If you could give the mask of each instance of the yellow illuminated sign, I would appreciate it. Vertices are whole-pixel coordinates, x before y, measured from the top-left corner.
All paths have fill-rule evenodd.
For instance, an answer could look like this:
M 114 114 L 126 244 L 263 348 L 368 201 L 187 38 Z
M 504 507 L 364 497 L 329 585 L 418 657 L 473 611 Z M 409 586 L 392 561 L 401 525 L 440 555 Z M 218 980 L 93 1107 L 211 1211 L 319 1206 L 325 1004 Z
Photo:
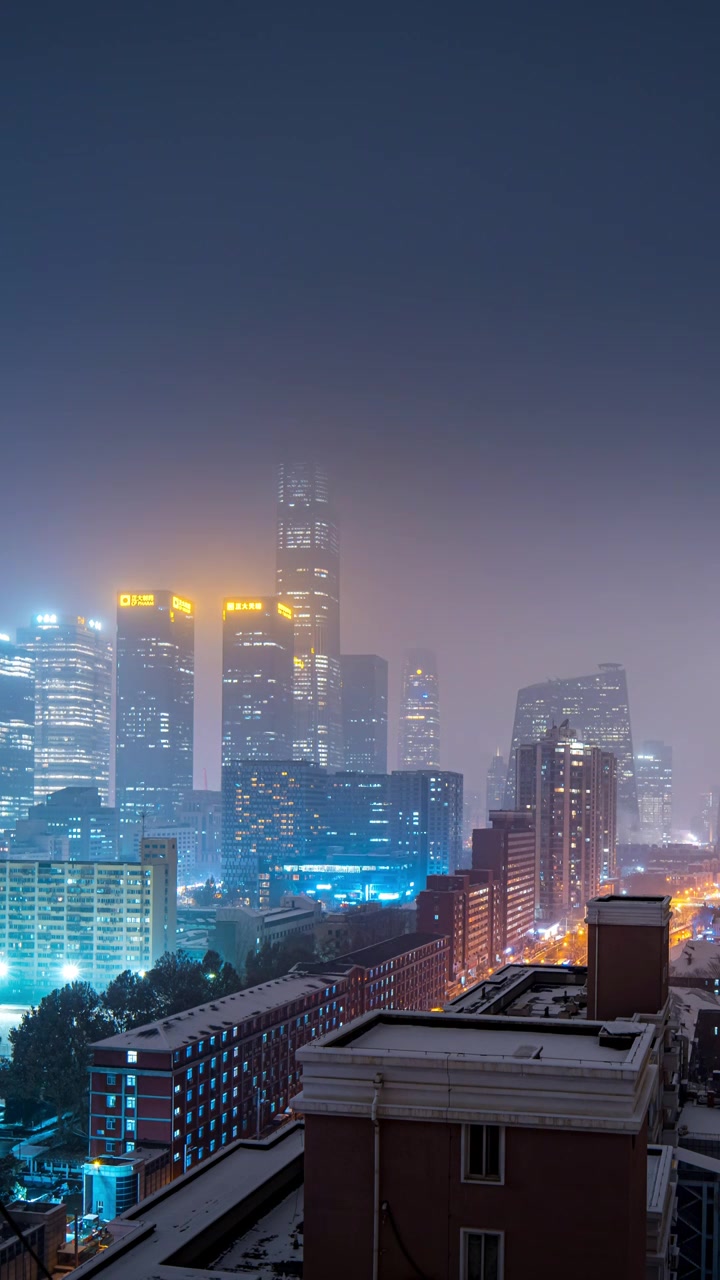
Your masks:
M 152 607 L 155 603 L 155 597 L 153 593 L 137 594 L 124 593 L 119 595 L 119 603 L 120 607 Z
M 289 619 L 293 619 L 293 612 L 291 608 L 286 605 L 282 603 L 277 603 L 277 610 L 278 614 Z
M 263 602 L 259 601 L 227 601 L 225 607 L 228 612 L 239 611 L 261 611 L 264 607 Z
M 172 596 L 172 608 L 177 610 L 186 614 L 191 614 L 193 607 L 190 602 L 176 596 Z
M 299 668 L 304 669 L 305 663 L 302 658 L 296 656 L 294 659 L 294 665 Z

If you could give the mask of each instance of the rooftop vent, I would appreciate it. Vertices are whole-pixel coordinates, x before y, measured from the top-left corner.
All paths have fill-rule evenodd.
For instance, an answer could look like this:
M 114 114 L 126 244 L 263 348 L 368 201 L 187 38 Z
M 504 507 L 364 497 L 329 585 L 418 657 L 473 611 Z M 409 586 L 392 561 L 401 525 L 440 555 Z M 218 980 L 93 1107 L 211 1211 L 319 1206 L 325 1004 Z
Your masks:
M 542 1047 L 534 1044 L 520 1044 L 513 1052 L 512 1057 L 522 1059 L 539 1059 L 542 1054 Z
M 139 1037 L 148 1038 L 160 1035 L 159 1029 L 155 1027 L 145 1029 L 139 1030 L 137 1034 Z

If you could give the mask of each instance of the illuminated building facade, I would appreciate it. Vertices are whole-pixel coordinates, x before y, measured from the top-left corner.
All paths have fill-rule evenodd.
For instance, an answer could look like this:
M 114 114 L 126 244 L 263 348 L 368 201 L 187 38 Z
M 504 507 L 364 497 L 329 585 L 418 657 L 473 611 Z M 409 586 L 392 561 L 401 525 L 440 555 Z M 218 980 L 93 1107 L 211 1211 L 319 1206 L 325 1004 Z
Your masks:
M 69 786 L 97 786 L 104 804 L 109 800 L 111 700 L 112 696 L 112 647 L 102 630 L 101 622 L 81 617 L 63 617 L 54 613 L 36 614 L 29 626 L 17 629 L 17 641 L 33 658 L 35 682 L 35 742 L 34 797 L 38 803 L 54 792 Z
M 53 793 L 44 802 L 29 809 L 26 817 L 17 822 L 11 843 L 11 857 L 16 858 L 23 857 L 60 859 L 74 861 L 110 861 L 118 859 L 118 839 L 117 812 L 115 808 L 101 805 L 98 787 L 69 787 Z
M 536 843 L 532 816 L 526 812 L 490 810 L 491 828 L 474 830 L 472 840 L 472 869 L 488 871 L 499 888 L 493 925 L 495 955 L 521 951 L 528 934 L 534 928 L 536 897 Z
M 12 830 L 17 820 L 25 816 L 34 799 L 35 697 L 32 658 L 28 652 L 12 643 L 7 636 L 0 636 L 0 834 Z
M 406 653 L 403 670 L 398 747 L 398 768 L 403 769 L 438 769 L 440 765 L 439 686 L 436 656 L 427 650 L 411 650 Z
M 387 774 L 388 704 L 388 662 L 377 655 L 352 654 L 341 656 L 344 765 L 346 771 L 376 774 Z
M 277 559 L 277 593 L 293 610 L 295 634 L 294 671 L 294 758 L 333 768 L 341 768 L 343 763 L 341 701 L 339 576 L 339 537 L 327 474 L 322 468 L 310 463 L 281 464 L 278 475 Z
M 617 762 L 617 793 L 618 827 L 624 839 L 629 839 L 638 826 L 638 800 L 626 674 L 621 664 L 603 663 L 596 674 L 574 678 L 553 680 L 521 689 L 518 694 L 509 761 L 505 805 L 508 810 L 516 807 L 516 752 L 520 745 L 539 741 L 553 724 L 569 719 L 582 742 L 613 753 Z
M 141 862 L 123 863 L 10 860 L 0 861 L 0 970 L 5 988 L 34 997 L 76 978 L 102 988 L 126 967 L 136 971 L 149 969 L 164 952 L 175 948 L 176 892 L 176 852 L 174 841 L 148 840 L 141 843 Z
M 672 747 L 661 741 L 645 741 L 636 757 L 636 768 L 641 841 L 650 844 L 670 843 L 672 836 Z
M 144 816 L 166 822 L 175 819 L 184 794 L 192 789 L 193 777 L 194 604 L 166 590 L 140 593 L 121 593 L 118 597 L 117 677 L 116 698 L 116 801 L 124 847 L 129 848 Z
M 362 858 L 370 854 L 387 854 L 391 845 L 390 800 L 389 795 L 390 779 L 386 773 L 375 774 L 346 771 L 328 775 L 325 780 L 326 803 L 323 812 L 323 844 L 327 857 L 356 855 Z
M 462 852 L 463 812 L 463 776 L 453 771 L 429 770 L 394 770 L 389 779 L 390 821 L 390 846 L 400 859 L 412 862 L 416 868 L 416 886 L 421 887 L 429 874 L 446 874 L 460 865 Z
M 226 766 L 239 759 L 289 760 L 293 754 L 293 696 L 294 644 L 292 608 L 275 596 L 261 598 L 225 600 L 223 610 L 222 762 Z
M 521 744 L 516 753 L 518 808 L 534 815 L 535 836 L 536 904 L 543 919 L 556 920 L 562 912 L 582 908 L 586 901 L 597 893 L 602 882 L 614 874 L 616 845 L 616 762 L 612 753 L 579 742 L 565 721 L 559 728 L 553 727 L 539 743 Z
M 293 888 L 293 874 L 286 866 L 296 861 L 306 861 L 310 852 L 317 847 L 321 826 L 321 814 L 325 806 L 325 772 L 309 761 L 248 761 L 237 761 L 223 769 L 223 876 L 226 889 L 237 891 L 246 905 L 263 910 L 277 906 L 284 892 Z

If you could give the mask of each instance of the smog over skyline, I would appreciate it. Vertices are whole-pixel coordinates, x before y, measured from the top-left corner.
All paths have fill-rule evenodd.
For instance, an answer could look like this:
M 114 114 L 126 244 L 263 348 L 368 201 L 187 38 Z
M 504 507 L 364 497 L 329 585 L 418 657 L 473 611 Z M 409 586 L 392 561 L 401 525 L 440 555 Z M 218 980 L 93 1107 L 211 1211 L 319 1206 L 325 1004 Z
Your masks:
M 222 599 L 275 592 L 275 470 L 280 461 L 317 460 L 332 474 L 340 529 L 342 652 L 379 654 L 390 661 L 390 765 L 394 763 L 403 651 L 429 648 L 439 659 L 442 768 L 463 772 L 468 793 L 480 787 L 496 745 L 507 758 L 518 688 L 550 678 L 591 674 L 601 662 L 625 664 L 635 745 L 660 738 L 673 745 L 676 828 L 687 829 L 702 792 L 720 779 L 717 551 L 718 544 L 717 167 L 720 121 L 717 81 L 718 23 L 716 7 L 531 5 L 371 5 L 349 12 L 332 5 L 143 5 L 132 0 L 121 6 L 13 5 L 4 13 L 1 92 L 8 129 L 3 139 L 2 290 L 3 586 L 0 631 L 12 634 L 44 610 L 98 617 L 113 634 L 117 590 L 176 590 L 196 603 L 195 785 L 219 786 Z

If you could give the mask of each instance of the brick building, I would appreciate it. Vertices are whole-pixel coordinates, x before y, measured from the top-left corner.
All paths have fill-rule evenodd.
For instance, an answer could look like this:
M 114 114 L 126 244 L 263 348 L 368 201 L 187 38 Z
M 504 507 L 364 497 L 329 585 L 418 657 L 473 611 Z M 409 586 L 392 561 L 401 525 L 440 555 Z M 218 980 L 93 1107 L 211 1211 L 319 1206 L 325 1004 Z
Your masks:
M 452 875 L 432 875 L 427 877 L 426 888 L 417 895 L 416 904 L 418 930 L 428 933 L 447 936 L 449 940 L 448 957 L 448 981 L 454 984 L 465 978 L 473 979 L 492 963 L 494 930 L 494 920 L 497 910 L 498 895 L 491 878 L 485 879 L 473 871 L 459 871 Z
M 532 816 L 524 812 L 494 810 L 490 812 L 491 828 L 472 831 L 472 869 L 491 871 L 493 881 L 499 885 L 493 943 L 495 955 L 500 955 L 521 950 L 526 936 L 533 927 L 535 919 L 536 893 L 535 875 L 536 870 L 535 834 Z
M 151 1024 L 109 1037 L 93 1046 L 90 1111 L 90 1157 L 126 1154 L 138 1145 L 170 1149 L 173 1176 L 178 1176 L 233 1140 L 260 1132 L 285 1110 L 300 1087 L 300 1072 L 295 1053 L 300 1046 L 335 1029 L 363 1013 L 366 1008 L 430 1008 L 444 1001 L 448 940 L 421 934 L 409 934 L 351 954 L 327 966 L 316 965 Z

